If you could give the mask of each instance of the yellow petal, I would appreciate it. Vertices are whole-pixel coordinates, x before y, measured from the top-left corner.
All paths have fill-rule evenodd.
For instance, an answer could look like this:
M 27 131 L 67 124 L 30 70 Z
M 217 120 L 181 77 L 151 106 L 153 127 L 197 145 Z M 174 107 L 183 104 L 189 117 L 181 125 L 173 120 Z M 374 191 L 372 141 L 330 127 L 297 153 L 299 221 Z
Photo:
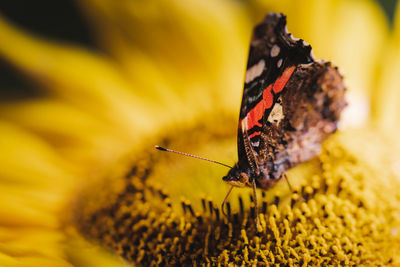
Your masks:
M 100 1 L 93 0 L 80 3 L 85 11 L 89 14 L 100 40 L 109 51 L 119 61 L 128 77 L 145 81 L 148 86 L 163 81 L 167 81 L 171 91 L 179 93 L 180 101 L 193 109 L 206 110 L 214 110 L 220 108 L 237 111 L 234 107 L 240 102 L 244 68 L 248 49 L 248 41 L 250 37 L 250 27 L 247 20 L 239 6 L 231 2 L 199 1 L 161 1 L 156 4 L 148 2 L 122 2 Z M 152 77 L 152 72 L 146 72 L 150 68 L 157 69 Z M 181 114 L 192 113 L 188 110 L 183 110 Z M 146 59 L 151 62 L 144 62 Z
M 56 100 L 42 99 L 37 99 L 4 105 L 0 109 L 0 115 L 1 117 L 41 136 L 49 143 L 64 157 L 68 160 L 80 166 L 85 166 L 91 171 L 97 165 L 101 165 L 115 161 L 118 157 L 129 149 L 126 144 L 132 142 L 131 137 L 127 136 L 124 132 L 118 131 L 97 117 L 80 110 L 72 106 Z M 99 153 L 99 151 L 106 151 L 106 153 Z
M 0 253 L 0 261 L 4 267 L 32 267 L 43 266 L 64 267 L 70 267 L 74 266 L 72 265 L 65 260 L 56 259 L 52 258 L 48 258 L 39 256 L 27 256 L 15 258 L 2 253 Z
M 32 37 L 20 31 L 7 22 L 4 18 L 0 17 L 0 35 L 7 39 L 0 39 L 0 54 L 44 85 L 52 93 L 79 107 L 95 116 L 107 121 L 111 127 L 121 127 L 131 134 L 137 134 L 144 131 L 150 131 L 153 124 L 154 112 L 154 104 L 144 101 L 133 94 L 129 83 L 118 72 L 114 65 L 105 58 L 76 47 L 58 44 Z
M 391 39 L 388 40 L 383 47 L 381 53 L 381 61 L 380 59 L 381 73 L 380 78 L 374 92 L 374 104 L 373 108 L 374 114 L 374 118 L 378 125 L 389 131 L 398 131 L 400 127 L 400 110 L 399 106 L 400 94 L 400 5 L 397 5 L 396 16 L 394 27 L 394 33 Z
M 1 146 L 0 160 L 2 163 L 2 168 L 0 168 L 0 177 L 3 182 L 16 183 L 23 182 L 23 183 L 43 185 L 53 185 L 61 182 L 64 186 L 68 184 L 75 171 L 73 167 L 59 157 L 44 141 L 37 137 L 27 133 L 19 128 L 0 121 L 0 148 Z M 60 177 L 56 181 L 54 177 Z

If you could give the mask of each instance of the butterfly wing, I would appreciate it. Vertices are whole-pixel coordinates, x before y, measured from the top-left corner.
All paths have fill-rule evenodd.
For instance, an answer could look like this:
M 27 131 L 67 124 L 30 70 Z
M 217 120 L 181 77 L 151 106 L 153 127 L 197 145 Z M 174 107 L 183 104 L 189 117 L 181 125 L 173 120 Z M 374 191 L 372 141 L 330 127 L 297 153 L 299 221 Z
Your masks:
M 313 56 L 311 54 L 311 47 L 302 40 L 293 38 L 286 28 L 286 18 L 283 14 L 269 13 L 265 18 L 263 22 L 255 27 L 251 41 L 244 87 L 240 113 L 238 139 L 238 150 L 239 160 L 246 158 L 245 151 L 246 151 L 242 132 L 246 132 L 251 141 L 250 143 L 255 152 L 258 153 L 260 148 L 259 144 L 264 120 L 270 115 L 274 103 L 278 101 L 279 96 L 284 88 L 285 84 L 298 64 L 306 64 L 314 62 Z
M 271 179 L 278 179 L 285 170 L 317 154 L 316 149 L 324 138 L 336 129 L 336 124 L 340 111 L 345 105 L 343 94 L 339 94 L 343 100 L 338 107 L 337 116 L 331 115 L 333 111 L 326 108 L 333 100 L 334 94 L 332 89 L 329 96 L 327 91 L 322 93 L 320 101 L 315 102 L 313 97 L 321 87 L 327 86 L 314 81 L 329 69 L 326 63 L 314 61 L 311 46 L 300 39 L 294 38 L 286 29 L 286 18 L 283 14 L 269 13 L 265 18 L 263 22 L 255 27 L 251 41 L 240 114 L 238 134 L 238 147 L 239 165 L 244 168 L 249 166 L 253 169 L 260 166 L 268 170 Z M 299 137 L 324 125 L 332 126 L 326 133 L 321 133 L 310 142 L 307 147 L 302 146 Z M 338 78 L 337 82 L 341 82 L 341 75 L 332 67 L 332 78 Z M 324 122 L 323 108 L 331 117 Z M 314 91 L 304 89 L 306 84 L 314 88 Z M 300 109 L 296 111 L 295 105 L 302 103 Z M 308 156 L 299 155 L 301 151 Z M 342 86 L 340 92 L 344 92 L 344 87 Z M 297 128 L 301 124 L 303 128 Z

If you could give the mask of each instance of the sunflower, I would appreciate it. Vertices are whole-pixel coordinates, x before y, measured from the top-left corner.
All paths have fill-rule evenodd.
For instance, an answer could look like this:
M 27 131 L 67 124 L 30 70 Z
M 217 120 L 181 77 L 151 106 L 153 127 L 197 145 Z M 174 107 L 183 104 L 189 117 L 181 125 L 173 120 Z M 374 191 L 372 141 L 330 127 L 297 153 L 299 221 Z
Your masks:
M 382 265 L 399 263 L 400 196 L 398 192 L 400 167 L 398 131 L 400 111 L 398 106 L 400 77 L 400 10 L 398 6 L 392 31 L 381 9 L 372 1 L 230 1 L 190 1 L 184 0 L 149 2 L 133 1 L 90 0 L 75 2 L 87 18 L 101 47 L 101 52 L 33 35 L 0 16 L 0 56 L 32 80 L 32 87 L 38 87 L 44 92 L 40 97 L 2 102 L 0 108 L 0 193 L 0 266 L 68 266 L 191 265 L 275 265 Z M 320 156 L 289 171 L 288 175 L 295 191 L 292 195 L 283 182 L 262 194 L 260 211 L 261 233 L 254 226 L 254 203 L 246 189 L 236 190 L 227 206 L 228 216 L 223 216 L 219 208 L 228 188 L 219 178 L 226 174 L 226 169 L 154 151 L 154 145 L 159 144 L 229 163 L 235 162 L 237 120 L 251 28 L 269 11 L 282 12 L 288 16 L 288 27 L 293 34 L 312 44 L 316 57 L 332 61 L 341 68 L 346 78 L 349 107 L 342 121 L 342 129 L 325 142 Z

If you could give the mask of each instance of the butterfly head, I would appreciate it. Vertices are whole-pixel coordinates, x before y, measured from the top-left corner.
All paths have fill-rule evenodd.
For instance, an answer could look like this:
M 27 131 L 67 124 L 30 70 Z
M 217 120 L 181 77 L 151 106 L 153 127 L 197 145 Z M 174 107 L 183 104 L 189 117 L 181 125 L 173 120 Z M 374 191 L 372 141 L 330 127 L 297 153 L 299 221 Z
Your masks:
M 251 168 L 245 169 L 238 167 L 238 165 L 235 165 L 228 173 L 228 174 L 221 179 L 227 183 L 236 187 L 243 187 L 247 186 L 251 187 L 254 179 L 257 181 L 261 181 L 265 179 L 267 179 L 268 175 L 269 174 L 265 173 L 264 169 L 260 168 L 256 170 L 253 171 Z
M 248 185 L 249 183 L 249 176 L 244 172 L 239 172 L 233 175 L 230 175 L 230 173 L 227 175 L 223 177 L 223 180 L 229 184 L 234 186 L 237 187 L 244 187 Z

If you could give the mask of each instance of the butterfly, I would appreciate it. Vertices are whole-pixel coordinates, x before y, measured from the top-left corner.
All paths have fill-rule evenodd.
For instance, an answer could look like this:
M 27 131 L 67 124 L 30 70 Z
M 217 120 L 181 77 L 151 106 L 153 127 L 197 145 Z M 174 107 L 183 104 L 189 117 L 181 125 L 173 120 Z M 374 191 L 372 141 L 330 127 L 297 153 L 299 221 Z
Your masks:
M 223 202 L 222 209 L 230 193 L 234 187 L 252 187 L 257 211 L 256 187 L 265 190 L 272 187 L 286 175 L 287 170 L 314 157 L 320 153 L 322 143 L 326 138 L 337 130 L 340 115 L 346 104 L 344 97 L 346 89 L 343 82 L 343 78 L 338 69 L 329 62 L 315 60 L 313 55 L 311 46 L 301 39 L 294 38 L 288 31 L 286 25 L 286 16 L 282 14 L 268 13 L 263 21 L 254 28 L 251 41 L 239 118 L 238 133 L 238 162 L 232 167 L 211 160 L 205 159 L 231 168 L 228 174 L 221 179 L 231 185 L 230 189 Z M 156 146 L 159 150 L 170 151 L 186 155 L 188 154 L 174 151 Z
M 240 187 L 247 186 L 266 190 L 270 188 L 285 175 L 287 170 L 319 154 L 322 142 L 331 134 L 336 131 L 340 113 L 346 105 L 344 98 L 345 88 L 342 77 L 337 68 L 328 62 L 320 61 L 315 61 L 311 46 L 301 39 L 294 38 L 288 31 L 286 25 L 286 18 L 283 14 L 269 13 L 261 24 L 256 26 L 251 40 L 238 126 L 238 161 L 223 179 L 226 183 Z

